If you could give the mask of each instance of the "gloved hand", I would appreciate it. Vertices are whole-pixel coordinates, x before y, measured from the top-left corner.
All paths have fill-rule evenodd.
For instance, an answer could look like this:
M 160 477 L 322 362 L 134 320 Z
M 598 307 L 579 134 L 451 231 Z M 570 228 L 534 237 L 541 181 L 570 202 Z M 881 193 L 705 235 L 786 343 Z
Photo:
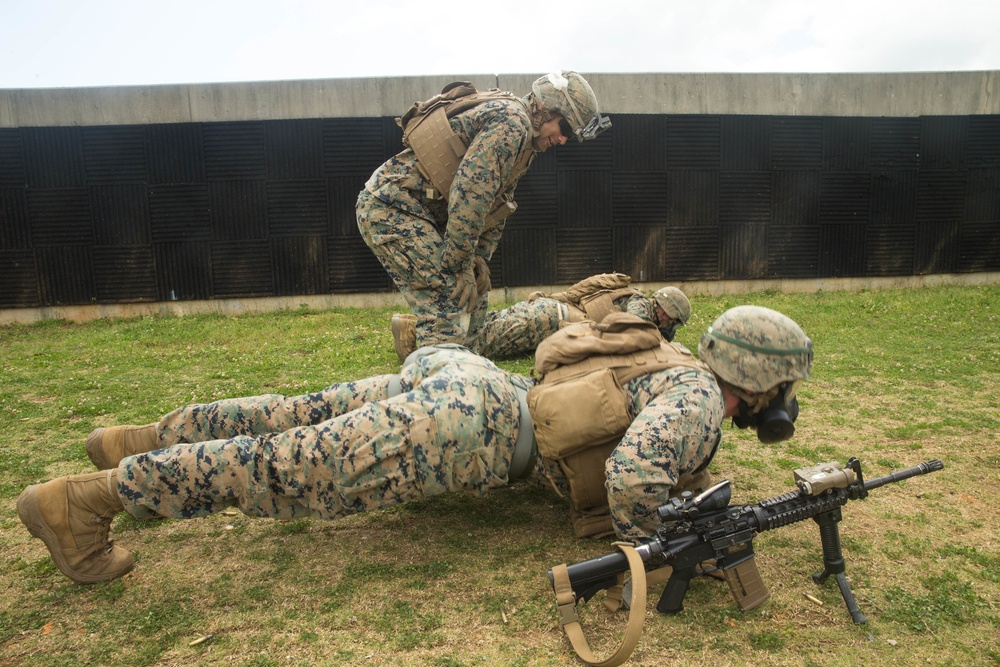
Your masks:
M 459 307 L 471 313 L 474 311 L 478 295 L 477 292 L 476 279 L 471 265 L 455 275 L 456 279 L 456 286 L 451 295 L 452 300 L 457 300 Z
M 474 255 L 473 262 L 473 270 L 475 277 L 477 292 L 479 295 L 489 292 L 491 288 L 491 274 L 489 266 L 486 260 L 481 255 Z

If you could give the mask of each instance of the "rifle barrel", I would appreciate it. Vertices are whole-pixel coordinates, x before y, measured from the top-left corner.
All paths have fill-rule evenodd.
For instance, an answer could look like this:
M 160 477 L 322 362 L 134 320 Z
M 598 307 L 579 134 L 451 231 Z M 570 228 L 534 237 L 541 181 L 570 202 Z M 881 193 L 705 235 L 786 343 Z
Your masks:
M 893 483 L 919 475 L 927 474 L 931 472 L 940 470 L 944 468 L 943 462 L 939 459 L 934 459 L 881 477 L 865 480 L 864 487 L 866 491 L 874 489 L 889 483 Z

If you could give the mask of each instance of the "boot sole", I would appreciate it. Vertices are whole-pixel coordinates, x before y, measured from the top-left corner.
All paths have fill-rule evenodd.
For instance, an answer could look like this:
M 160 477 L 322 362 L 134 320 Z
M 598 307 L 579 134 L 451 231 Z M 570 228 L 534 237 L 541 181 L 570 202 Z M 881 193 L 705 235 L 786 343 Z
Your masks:
M 18 516 L 33 537 L 40 539 L 46 546 L 54 563 L 63 574 L 74 581 L 85 584 L 90 583 L 97 583 L 118 578 L 130 571 L 134 567 L 132 563 L 117 573 L 100 576 L 81 574 L 71 569 L 63 556 L 62 551 L 55 533 L 51 530 L 42 518 L 38 505 L 37 494 L 38 485 L 31 485 L 20 494 L 17 501 Z

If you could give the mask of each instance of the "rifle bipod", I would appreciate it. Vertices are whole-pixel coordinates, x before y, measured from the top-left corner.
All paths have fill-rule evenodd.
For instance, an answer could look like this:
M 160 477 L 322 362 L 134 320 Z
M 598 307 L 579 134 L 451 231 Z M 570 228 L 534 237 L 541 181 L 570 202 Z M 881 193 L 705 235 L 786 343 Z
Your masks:
M 845 562 L 842 551 L 838 523 L 843 519 L 840 507 L 813 518 L 819 526 L 823 553 L 824 570 L 812 575 L 814 582 L 821 585 L 825 583 L 828 577 L 832 574 L 835 578 L 843 598 L 855 624 L 865 624 L 868 620 L 858 607 L 845 573 Z

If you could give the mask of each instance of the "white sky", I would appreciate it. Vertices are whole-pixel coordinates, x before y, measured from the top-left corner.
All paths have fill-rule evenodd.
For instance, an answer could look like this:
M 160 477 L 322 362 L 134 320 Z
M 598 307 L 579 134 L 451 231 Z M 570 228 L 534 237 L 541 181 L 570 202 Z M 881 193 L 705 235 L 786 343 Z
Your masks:
M 560 67 L 585 72 L 823 72 L 1000 70 L 1000 0 L 594 0 L 560 1 L 489 0 L 211 0 L 0 0 L 0 88 L 70 87 L 442 74 L 543 73 Z

